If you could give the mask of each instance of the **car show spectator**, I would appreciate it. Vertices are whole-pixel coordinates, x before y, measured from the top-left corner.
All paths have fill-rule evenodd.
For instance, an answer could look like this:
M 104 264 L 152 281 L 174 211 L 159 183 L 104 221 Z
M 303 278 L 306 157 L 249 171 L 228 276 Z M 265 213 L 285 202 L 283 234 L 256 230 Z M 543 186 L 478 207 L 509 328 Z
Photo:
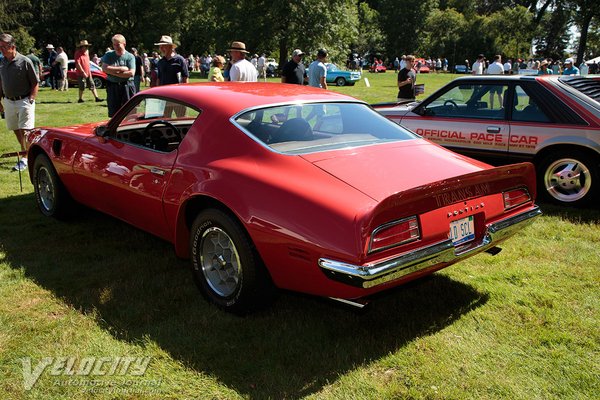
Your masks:
M 46 48 L 48 52 L 47 64 L 50 68 L 49 81 L 50 79 L 50 85 L 53 90 L 58 90 L 58 83 L 57 70 L 55 62 L 57 56 L 57 52 L 52 44 L 47 44 Z
M 580 72 L 578 68 L 574 66 L 574 62 L 573 58 L 567 58 L 564 63 L 564 71 L 563 69 L 562 75 L 580 75 Z
M 23 153 L 26 149 L 25 144 L 25 135 L 27 131 L 35 127 L 35 102 L 39 87 L 39 79 L 31 60 L 17 51 L 16 42 L 12 35 L 3 32 L 0 36 L 0 51 L 3 57 L 0 61 L 0 111 L 6 120 L 7 129 L 13 131 Z M 26 170 L 27 164 L 27 159 L 22 157 L 12 169 L 20 171 Z
M 306 74 L 304 64 L 302 63 L 302 59 L 305 53 L 299 49 L 295 49 L 292 53 L 292 57 L 284 66 L 282 70 L 281 83 L 297 84 L 302 85 L 304 84 Z
M 144 68 L 143 61 L 141 57 L 138 52 L 137 48 L 133 47 L 131 50 L 135 58 L 135 65 L 134 84 L 136 91 L 136 93 L 140 91 L 140 89 L 141 81 L 144 80 Z
M 29 58 L 34 66 L 34 70 L 35 70 L 38 77 L 38 79 L 40 79 L 42 75 L 42 65 L 40 60 L 35 54 L 35 49 L 31 48 L 29 54 L 25 57 Z
M 504 74 L 508 74 L 507 75 L 511 73 L 512 65 L 512 61 L 509 59 L 504 63 L 503 68 Z
M 485 57 L 483 54 L 479 54 L 477 60 L 473 63 L 472 70 L 472 74 L 475 75 L 482 75 L 484 71 L 485 65 Z
M 93 78 L 91 74 L 89 54 L 89 50 L 88 49 L 90 45 L 87 40 L 82 40 L 78 43 L 74 58 L 77 78 L 78 82 L 79 96 L 78 103 L 84 103 L 83 94 L 86 87 L 92 92 L 96 102 L 104 101 L 99 98 L 97 92 Z
M 586 60 L 582 60 L 584 61 L 579 65 L 580 75 L 588 75 L 589 71 L 589 68 L 585 61 Z
M 257 62 L 258 76 L 266 81 L 266 71 L 267 67 L 266 62 L 266 58 L 264 53 L 263 52 L 259 58 L 258 58 Z
M 107 51 L 102 58 L 102 69 L 107 75 L 106 87 L 107 93 L 108 115 L 111 118 L 119 109 L 123 105 L 135 94 L 135 87 L 133 81 L 133 77 L 135 73 L 135 57 L 125 49 L 126 39 L 122 34 L 117 34 L 112 37 L 113 50 Z
M 538 75 L 552 75 L 553 73 L 553 71 L 552 70 L 548 68 L 549 63 L 547 60 L 543 60 L 540 64 L 540 69 L 539 67 Z
M 399 101 L 414 100 L 416 95 L 415 93 L 416 75 L 415 71 L 413 69 L 413 65 L 415 58 L 413 55 L 407 55 L 405 58 L 405 66 L 398 74 L 397 83 L 399 91 L 397 96 Z
M 308 85 L 319 88 L 327 89 L 327 81 L 326 83 L 327 69 L 325 65 L 327 61 L 328 53 L 326 49 L 320 49 L 317 53 L 317 59 L 310 64 L 308 74 Z
M 501 55 L 496 55 L 493 62 L 489 66 L 487 70 L 487 75 L 504 75 L 504 68 L 502 62 Z M 494 110 L 494 100 L 495 96 L 494 95 L 498 98 L 498 102 L 499 106 L 502 106 L 503 102 L 502 92 L 503 88 L 501 85 L 492 85 L 490 91 L 490 108 Z
M 223 82 L 225 79 L 222 73 L 222 69 L 224 68 L 225 62 L 225 57 L 216 55 L 213 59 L 213 65 L 209 72 L 208 79 L 209 82 Z
M 68 57 L 63 48 L 58 46 L 57 51 L 57 56 L 55 62 L 56 67 L 57 65 L 58 89 L 60 91 L 68 91 L 68 79 L 67 75 L 68 65 Z
M 158 43 L 154 44 L 158 46 L 162 56 L 157 65 L 158 69 L 157 84 L 158 86 L 170 84 L 184 83 L 188 83 L 189 73 L 187 63 L 183 56 L 179 55 L 174 51 L 177 47 L 170 36 L 162 35 Z
M 256 69 L 246 58 L 246 54 L 250 53 L 246 49 L 245 43 L 235 40 L 227 51 L 230 53 L 231 61 L 231 67 L 229 71 L 229 80 L 235 82 L 240 81 L 257 82 L 258 78 L 258 74 Z

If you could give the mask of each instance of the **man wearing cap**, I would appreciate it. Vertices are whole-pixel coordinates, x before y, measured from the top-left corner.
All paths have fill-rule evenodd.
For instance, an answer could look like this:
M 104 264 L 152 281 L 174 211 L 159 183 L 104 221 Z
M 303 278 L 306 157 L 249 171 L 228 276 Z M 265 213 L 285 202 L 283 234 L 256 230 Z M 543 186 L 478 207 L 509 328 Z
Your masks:
M 479 54 L 477 60 L 473 63 L 472 70 L 472 74 L 475 75 L 482 75 L 484 70 L 485 60 L 485 58 L 483 54 Z
M 108 116 L 112 117 L 119 109 L 123 105 L 135 94 L 135 87 L 133 81 L 133 77 L 135 73 L 135 57 L 125 49 L 126 41 L 123 35 L 117 34 L 112 37 L 113 50 L 106 52 L 101 59 L 102 63 L 102 69 L 107 75 L 107 94 Z
M 177 47 L 170 36 L 163 35 L 155 45 L 159 46 L 159 49 L 163 57 L 159 60 L 157 65 L 158 69 L 157 80 L 157 85 L 163 85 L 183 83 L 188 83 L 189 71 L 186 60 L 180 55 L 173 50 Z
M 257 69 L 245 58 L 248 53 L 244 42 L 234 41 L 228 51 L 230 54 L 232 65 L 229 73 L 230 81 L 238 81 L 257 82 Z
M 309 85 L 314 87 L 326 89 L 328 88 L 326 83 L 327 69 L 325 65 L 327 59 L 328 53 L 326 49 L 319 49 L 317 55 L 317 59 L 310 64 L 309 69 L 308 75 Z
M 295 49 L 292 54 L 292 58 L 285 64 L 282 70 L 282 74 L 281 81 L 283 83 L 296 84 L 303 85 L 306 75 L 304 66 L 302 62 L 302 58 L 304 54 L 300 49 Z
M 573 58 L 567 58 L 564 63 L 564 69 L 562 75 L 580 75 L 580 72 L 578 68 L 573 65 L 574 61 Z
M 87 40 L 82 40 L 78 43 L 74 58 L 78 82 L 79 94 L 78 103 L 84 103 L 83 96 L 84 90 L 87 86 L 94 96 L 96 102 L 100 102 L 103 100 L 98 97 L 96 88 L 91 74 L 90 65 L 90 61 L 88 49 L 90 45 Z
M 3 56 L 0 62 L 0 96 L 2 100 L 0 104 L 0 111 L 6 120 L 8 130 L 13 130 L 22 150 L 25 151 L 25 134 L 27 130 L 34 128 L 35 122 L 35 100 L 37 96 L 39 80 L 31 60 L 17 52 L 15 41 L 11 35 L 2 32 L 0 36 L 0 50 Z M 16 164 L 14 169 L 21 171 L 26 169 L 27 164 L 26 157 Z

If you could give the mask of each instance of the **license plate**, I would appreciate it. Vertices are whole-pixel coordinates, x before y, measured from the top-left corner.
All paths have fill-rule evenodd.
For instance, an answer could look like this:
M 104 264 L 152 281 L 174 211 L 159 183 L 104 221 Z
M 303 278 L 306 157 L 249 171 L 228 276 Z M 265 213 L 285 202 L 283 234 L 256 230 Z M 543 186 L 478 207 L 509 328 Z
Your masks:
M 454 247 L 472 240 L 475 238 L 474 221 L 473 215 L 465 218 L 450 223 L 450 231 L 449 238 L 452 240 Z

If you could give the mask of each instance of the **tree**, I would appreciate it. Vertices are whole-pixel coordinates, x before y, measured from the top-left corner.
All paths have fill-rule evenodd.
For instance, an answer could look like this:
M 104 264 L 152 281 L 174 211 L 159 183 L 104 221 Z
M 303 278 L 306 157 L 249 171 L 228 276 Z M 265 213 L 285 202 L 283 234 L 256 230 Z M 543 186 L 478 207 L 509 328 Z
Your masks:
M 577 9 L 576 14 L 575 21 L 580 33 L 580 37 L 578 42 L 577 59 L 577 63 L 581 62 L 586 51 L 588 34 L 592 21 L 600 18 L 600 3 L 596 0 L 573 0 L 571 4 Z
M 34 39 L 29 32 L 28 25 L 32 15 L 29 1 L 23 0 L 13 0 L 9 2 L 0 2 L 0 32 L 8 33 L 12 35 L 15 39 L 18 51 L 22 53 L 28 53 L 30 49 L 34 46 Z
M 467 22 L 463 14 L 452 8 L 444 10 L 433 10 L 426 19 L 425 30 L 425 38 L 421 48 L 424 54 L 430 54 L 436 56 L 444 56 L 449 59 L 451 64 L 456 64 L 456 46 L 461 37 L 465 33 Z
M 373 50 L 380 51 L 383 49 L 385 42 L 385 36 L 380 27 L 380 16 L 378 12 L 370 7 L 368 3 L 364 2 L 360 2 L 358 5 L 358 32 L 351 47 L 361 55 Z
M 526 58 L 531 55 L 531 46 L 535 31 L 532 23 L 533 15 L 529 10 L 522 6 L 517 6 L 513 8 L 506 8 L 491 15 L 486 24 L 488 36 L 493 39 L 493 51 L 498 54 L 503 54 L 507 56 Z
M 540 21 L 534 41 L 537 50 L 537 54 L 546 58 L 549 57 L 556 60 L 563 58 L 570 39 L 569 27 L 573 17 L 573 11 L 562 3 L 564 2 L 558 2 L 554 9 L 550 12 L 546 12 Z

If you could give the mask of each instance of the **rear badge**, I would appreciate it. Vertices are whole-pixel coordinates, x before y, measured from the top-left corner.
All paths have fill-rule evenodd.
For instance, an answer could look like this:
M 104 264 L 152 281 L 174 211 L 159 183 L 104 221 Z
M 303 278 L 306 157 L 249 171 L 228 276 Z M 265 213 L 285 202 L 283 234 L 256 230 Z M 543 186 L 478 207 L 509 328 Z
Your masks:
M 460 215 L 470 212 L 475 211 L 479 209 L 484 208 L 485 204 L 482 202 L 479 204 L 475 205 L 466 207 L 456 210 L 452 212 L 448 212 L 447 217 L 449 218 Z

